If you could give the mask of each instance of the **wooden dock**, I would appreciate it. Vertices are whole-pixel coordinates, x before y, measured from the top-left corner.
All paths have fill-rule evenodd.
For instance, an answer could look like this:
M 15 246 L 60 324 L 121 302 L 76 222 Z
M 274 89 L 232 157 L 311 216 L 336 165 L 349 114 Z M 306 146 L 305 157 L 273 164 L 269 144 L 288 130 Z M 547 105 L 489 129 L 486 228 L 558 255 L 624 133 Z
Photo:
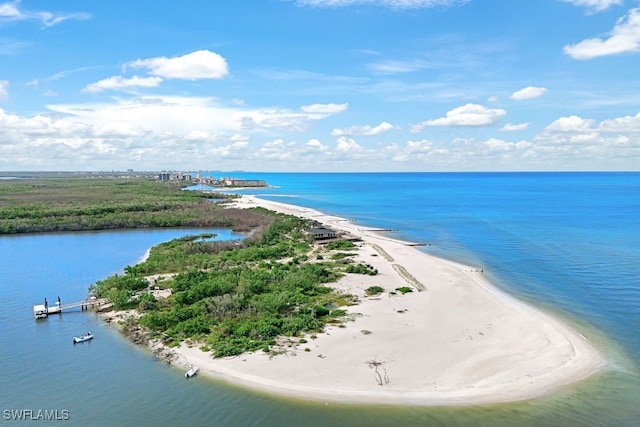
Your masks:
M 45 304 L 33 305 L 33 314 L 36 319 L 45 318 L 52 314 L 61 314 L 64 310 L 68 310 L 80 307 L 82 311 L 87 310 L 92 307 L 99 306 L 106 303 L 106 299 L 91 297 L 92 298 L 76 302 L 65 304 L 61 304 L 60 299 L 53 305 L 49 305 L 46 299 L 44 300 Z

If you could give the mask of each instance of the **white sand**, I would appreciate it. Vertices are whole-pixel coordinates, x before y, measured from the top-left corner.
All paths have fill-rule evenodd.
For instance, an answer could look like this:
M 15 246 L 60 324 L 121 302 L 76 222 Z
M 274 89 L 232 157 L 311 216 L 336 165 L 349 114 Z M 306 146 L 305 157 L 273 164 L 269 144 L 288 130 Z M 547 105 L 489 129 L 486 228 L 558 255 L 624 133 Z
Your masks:
M 349 313 L 357 313 L 355 320 L 343 327 L 331 326 L 306 343 L 292 346 L 286 354 L 271 357 L 262 351 L 226 359 L 217 359 L 195 347 L 182 346 L 177 350 L 188 365 L 198 366 L 203 374 L 264 390 L 296 397 L 337 401 L 423 405 L 454 405 L 512 401 L 537 397 L 586 378 L 601 369 L 605 363 L 600 353 L 580 334 L 557 319 L 500 291 L 485 280 L 482 272 L 429 255 L 409 245 L 336 217 L 329 216 L 315 210 L 244 196 L 235 205 L 239 207 L 261 206 L 276 211 L 317 220 L 331 228 L 345 231 L 362 238 L 358 259 L 375 267 L 379 272 L 377 276 L 347 275 L 336 286 L 361 298 L 361 304 L 347 308 Z M 412 286 L 412 277 L 425 287 L 424 291 L 392 295 L 388 292 L 402 286 Z M 387 292 L 372 298 L 365 297 L 364 289 L 373 285 L 382 286 Z M 371 361 L 379 362 L 377 373 Z

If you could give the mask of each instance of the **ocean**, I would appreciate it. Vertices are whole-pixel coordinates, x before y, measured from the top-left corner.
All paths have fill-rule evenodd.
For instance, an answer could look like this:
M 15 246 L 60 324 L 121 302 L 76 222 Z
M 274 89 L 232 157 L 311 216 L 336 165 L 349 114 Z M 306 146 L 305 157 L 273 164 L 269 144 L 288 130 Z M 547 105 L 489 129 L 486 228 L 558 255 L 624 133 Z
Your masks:
M 634 426 L 640 418 L 640 230 L 640 173 L 206 173 L 202 175 L 266 180 L 270 188 L 235 191 L 316 209 L 371 227 L 387 229 L 393 237 L 427 245 L 419 248 L 429 253 L 482 268 L 492 282 L 509 293 L 557 315 L 574 326 L 604 353 L 610 365 L 605 371 L 581 383 L 540 399 L 506 404 L 460 407 L 398 407 L 382 405 L 351 405 L 299 400 L 263 394 L 202 377 L 186 381 L 181 370 L 156 360 L 150 352 L 131 343 L 93 313 L 77 311 L 35 322 L 30 308 L 47 297 L 50 302 L 60 296 L 63 303 L 83 299 L 90 284 L 140 261 L 150 246 L 183 235 L 204 232 L 190 229 L 113 231 L 99 232 L 0 236 L 0 418 L 7 425 L 31 424 L 39 414 L 49 417 L 48 423 L 67 425 L 191 425 L 240 426 L 255 425 L 355 426 L 414 425 L 501 425 Z M 73 346 L 71 338 L 91 330 L 96 337 L 93 341 Z M 221 239 L 240 238 L 226 230 L 215 230 Z

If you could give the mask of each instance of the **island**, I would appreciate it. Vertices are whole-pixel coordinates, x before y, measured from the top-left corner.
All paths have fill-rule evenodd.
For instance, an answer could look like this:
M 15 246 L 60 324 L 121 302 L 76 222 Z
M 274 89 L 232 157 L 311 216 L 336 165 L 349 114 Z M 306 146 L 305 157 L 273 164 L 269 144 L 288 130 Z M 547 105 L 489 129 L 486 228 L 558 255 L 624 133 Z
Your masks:
M 577 383 L 600 371 L 607 364 L 601 354 L 585 337 L 559 318 L 514 298 L 489 283 L 481 269 L 438 258 L 420 250 L 415 243 L 397 240 L 380 230 L 359 226 L 347 220 L 310 209 L 266 200 L 251 196 L 240 196 L 227 203 L 228 208 L 240 211 L 268 212 L 305 227 L 306 235 L 295 234 L 300 244 L 287 235 L 290 251 L 277 252 L 286 246 L 279 242 L 257 258 L 234 265 L 234 242 L 227 242 L 225 248 L 204 245 L 212 251 L 227 251 L 214 265 L 194 261 L 188 270 L 152 274 L 144 264 L 127 267 L 126 274 L 97 283 L 92 290 L 103 296 L 111 290 L 113 299 L 126 309 L 107 312 L 104 317 L 140 342 L 147 344 L 161 357 L 188 370 L 197 367 L 200 374 L 260 390 L 300 398 L 328 401 L 414 405 L 465 405 L 517 401 L 538 397 Z M 302 288 L 295 299 L 284 293 L 262 297 L 274 276 L 257 272 L 251 281 L 242 272 L 253 264 L 268 272 L 299 278 Z M 227 289 L 206 272 L 231 266 L 230 276 L 239 280 Z M 221 317 L 224 311 L 249 321 L 240 327 Z M 261 306 L 273 311 L 267 323 L 260 313 Z M 277 240 L 277 229 L 266 229 L 271 239 Z M 306 280 L 312 276 L 320 282 L 311 284 Z M 191 245 L 186 251 L 203 251 Z

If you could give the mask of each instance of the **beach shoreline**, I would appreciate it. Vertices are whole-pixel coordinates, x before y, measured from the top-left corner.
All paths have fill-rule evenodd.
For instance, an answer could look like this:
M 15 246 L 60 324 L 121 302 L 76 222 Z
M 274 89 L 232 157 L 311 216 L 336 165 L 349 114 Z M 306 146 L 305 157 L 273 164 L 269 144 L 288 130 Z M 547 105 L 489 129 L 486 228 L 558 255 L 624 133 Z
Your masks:
M 195 345 L 184 344 L 171 350 L 176 354 L 175 363 L 187 369 L 196 365 L 202 375 L 265 392 L 310 400 L 428 406 L 485 404 L 526 400 L 542 396 L 588 378 L 602 369 L 606 363 L 601 353 L 578 332 L 557 318 L 511 296 L 487 281 L 482 270 L 433 256 L 417 249 L 414 243 L 394 239 L 381 233 L 379 229 L 358 226 L 343 218 L 328 215 L 316 210 L 267 200 L 252 196 L 240 196 L 231 205 L 240 208 L 261 207 L 278 212 L 315 220 L 328 228 L 357 237 L 359 249 L 356 260 L 371 265 L 380 272 L 375 276 L 349 274 L 332 286 L 358 297 L 361 303 L 346 309 L 353 319 L 345 325 L 328 325 L 324 332 L 291 341 L 282 354 L 275 356 L 260 351 L 231 358 L 215 359 Z M 375 285 L 384 287 L 385 293 L 372 297 L 366 296 L 365 289 Z M 405 294 L 393 291 L 402 286 L 412 287 L 415 291 Z

